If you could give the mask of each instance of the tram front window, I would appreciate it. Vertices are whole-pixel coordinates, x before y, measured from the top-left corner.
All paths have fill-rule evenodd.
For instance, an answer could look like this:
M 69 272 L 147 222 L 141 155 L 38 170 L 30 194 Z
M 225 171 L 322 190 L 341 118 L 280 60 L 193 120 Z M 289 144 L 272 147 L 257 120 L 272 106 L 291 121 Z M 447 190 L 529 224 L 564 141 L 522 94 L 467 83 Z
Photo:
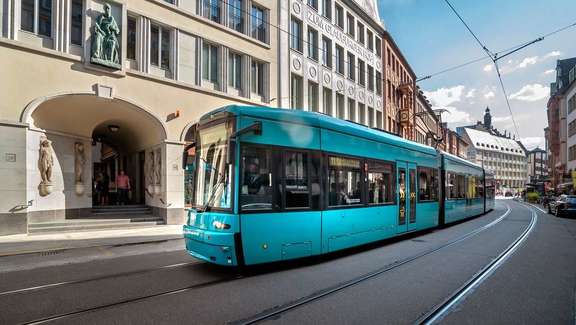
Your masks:
M 231 182 L 230 178 L 232 165 L 227 164 L 228 138 L 230 134 L 231 127 L 231 123 L 223 123 L 218 125 L 199 130 L 197 138 L 198 139 L 196 148 L 197 156 L 196 181 L 194 201 L 196 207 L 199 207 L 227 209 L 231 207 Z

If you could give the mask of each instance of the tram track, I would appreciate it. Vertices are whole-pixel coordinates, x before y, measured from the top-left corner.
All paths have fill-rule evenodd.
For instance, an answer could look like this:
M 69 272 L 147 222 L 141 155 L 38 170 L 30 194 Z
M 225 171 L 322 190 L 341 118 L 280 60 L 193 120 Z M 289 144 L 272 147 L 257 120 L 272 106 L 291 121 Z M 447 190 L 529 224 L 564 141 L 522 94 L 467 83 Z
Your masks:
M 156 272 L 164 270 L 181 268 L 193 265 L 199 265 L 204 263 L 197 261 L 193 262 L 179 263 L 150 268 L 110 274 L 84 279 L 75 280 L 58 282 L 46 284 L 24 288 L 4 291 L 5 292 L 0 292 L 0 298 L 11 295 L 19 294 L 50 289 L 69 285 L 73 285 L 92 282 L 129 276 L 138 275 Z
M 506 204 L 507 211 L 498 218 L 487 224 L 444 244 L 404 259 L 394 262 L 374 271 L 358 276 L 351 280 L 345 281 L 307 296 L 297 299 L 283 305 L 277 306 L 265 311 L 246 318 L 227 323 L 231 325 L 246 325 L 259 323 L 276 317 L 280 315 L 334 294 L 346 289 L 382 275 L 404 265 L 459 243 L 484 231 L 492 227 L 500 222 L 510 214 L 511 210 L 508 204 Z
M 269 310 L 250 318 L 232 322 L 230 324 L 253 324 L 273 317 L 303 305 L 319 299 L 375 277 L 443 249 L 454 245 L 478 234 L 496 225 L 509 215 L 511 211 L 510 207 L 506 203 L 506 211 L 496 219 L 487 224 L 473 230 L 453 240 L 410 257 L 389 264 L 382 268 L 341 283 L 308 296 Z M 115 302 L 63 313 L 48 316 L 35 319 L 31 321 L 27 321 L 21 324 L 43 324 L 48 323 L 98 311 L 135 303 L 152 299 L 191 291 L 222 284 L 250 277 L 251 275 L 236 274 L 236 275 L 183 287 L 134 298 L 130 298 Z M 33 288 L 27 288 L 13 291 L 19 291 L 26 290 L 31 291 L 36 290 Z M 79 282 L 94 281 L 94 279 L 87 279 Z M 141 270 L 139 273 L 145 272 L 147 270 Z M 202 263 L 190 263 L 193 264 L 204 264 Z M 77 281 L 70 281 L 71 284 Z M 108 277 L 114 277 L 114 274 Z M 102 278 L 108 278 L 107 275 Z
M 523 243 L 528 237 L 536 226 L 538 218 L 538 216 L 535 210 L 525 207 L 533 214 L 529 225 L 524 230 L 509 246 L 487 265 L 477 273 L 464 284 L 441 303 L 437 305 L 419 320 L 415 324 L 420 324 L 429 325 L 438 323 L 446 316 L 459 304 L 463 301 L 477 288 L 497 270 Z

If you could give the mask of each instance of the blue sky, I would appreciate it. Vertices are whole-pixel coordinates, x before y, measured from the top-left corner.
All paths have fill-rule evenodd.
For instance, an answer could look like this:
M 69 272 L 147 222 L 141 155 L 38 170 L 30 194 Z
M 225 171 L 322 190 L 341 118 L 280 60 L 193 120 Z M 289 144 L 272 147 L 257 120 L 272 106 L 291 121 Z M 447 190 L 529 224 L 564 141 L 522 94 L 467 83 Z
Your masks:
M 380 16 L 418 76 L 424 76 L 482 56 L 484 52 L 443 0 L 378 0 Z M 546 109 L 550 82 L 554 82 L 556 60 L 565 58 L 576 57 L 576 26 L 543 40 L 500 61 L 504 81 L 519 131 L 519 136 L 527 147 L 543 146 L 543 128 L 547 126 Z M 483 0 L 451 0 L 452 5 L 457 9 L 471 28 L 490 50 L 497 52 L 536 38 L 576 21 L 576 0 Z M 481 119 L 486 105 L 492 109 L 496 127 L 514 133 L 514 126 L 495 72 L 489 59 L 418 83 L 435 107 L 447 108 L 451 113 L 443 113 L 443 119 L 449 122 L 451 127 L 469 124 Z

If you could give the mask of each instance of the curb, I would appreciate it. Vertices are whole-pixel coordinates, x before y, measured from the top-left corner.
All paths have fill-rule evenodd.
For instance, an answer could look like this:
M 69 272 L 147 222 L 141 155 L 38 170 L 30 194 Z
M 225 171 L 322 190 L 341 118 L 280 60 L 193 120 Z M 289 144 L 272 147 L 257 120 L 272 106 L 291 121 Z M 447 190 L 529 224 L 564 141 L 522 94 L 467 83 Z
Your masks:
M 156 240 L 134 242 L 130 242 L 115 244 L 106 244 L 72 247 L 58 247 L 42 250 L 23 250 L 4 253 L 0 253 L 0 258 L 5 257 L 27 255 L 39 254 L 54 255 L 62 252 L 79 249 L 102 247 L 112 248 L 117 247 L 131 246 L 149 244 L 157 244 L 164 243 L 169 241 L 182 240 L 184 237 L 180 237 L 176 238 L 171 238 Z

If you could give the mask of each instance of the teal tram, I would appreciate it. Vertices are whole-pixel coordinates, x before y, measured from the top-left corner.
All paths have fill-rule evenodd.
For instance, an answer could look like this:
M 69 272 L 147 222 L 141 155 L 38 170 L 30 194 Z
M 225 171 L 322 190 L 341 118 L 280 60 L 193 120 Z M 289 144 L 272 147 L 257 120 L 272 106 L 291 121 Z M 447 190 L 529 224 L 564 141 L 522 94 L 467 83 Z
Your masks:
M 183 229 L 187 251 L 193 256 L 211 263 L 236 266 L 257 264 L 320 255 L 408 233 L 445 225 L 485 213 L 494 207 L 494 179 L 479 166 L 457 157 L 439 152 L 433 148 L 378 130 L 318 113 L 247 106 L 227 106 L 204 115 L 196 126 L 194 140 L 184 151 L 183 162 L 192 173 L 191 194 L 193 203 Z

